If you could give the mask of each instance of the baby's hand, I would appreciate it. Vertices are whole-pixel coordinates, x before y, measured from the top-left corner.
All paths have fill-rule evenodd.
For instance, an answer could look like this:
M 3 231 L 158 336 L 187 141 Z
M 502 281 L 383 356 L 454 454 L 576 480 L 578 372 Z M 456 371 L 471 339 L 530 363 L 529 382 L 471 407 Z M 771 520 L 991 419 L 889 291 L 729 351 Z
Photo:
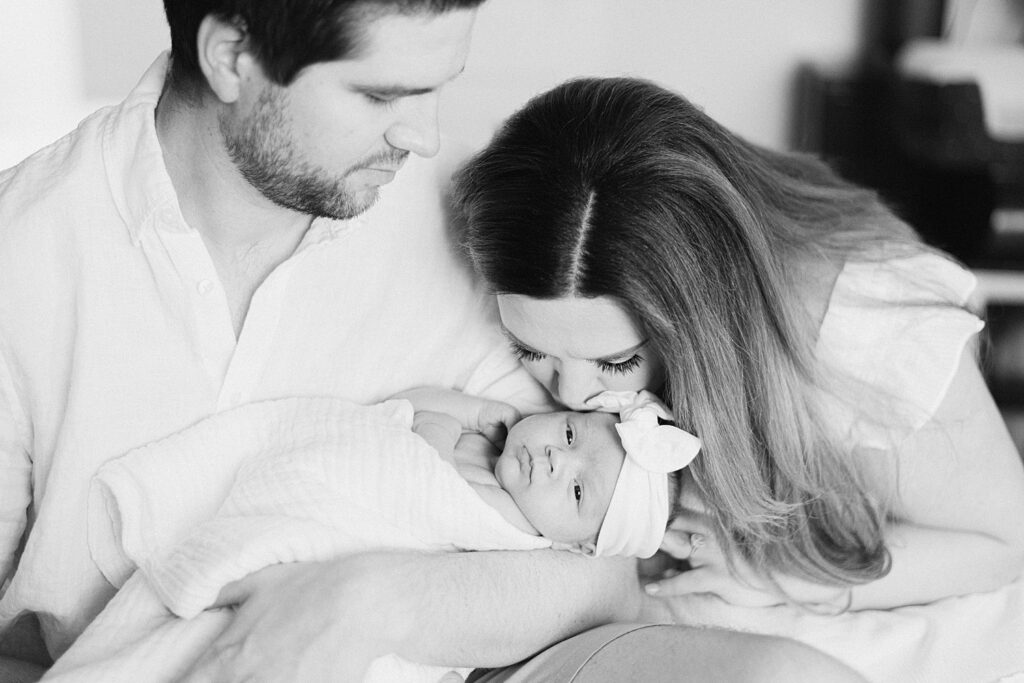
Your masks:
M 414 414 L 412 431 L 417 434 L 436 450 L 442 459 L 454 464 L 454 452 L 461 430 L 461 426 L 455 418 L 447 414 L 426 410 L 417 410 Z
M 467 430 L 479 432 L 498 448 L 502 448 L 509 429 L 521 419 L 521 414 L 516 408 L 509 404 L 503 402 L 482 399 L 472 424 L 464 425 Z

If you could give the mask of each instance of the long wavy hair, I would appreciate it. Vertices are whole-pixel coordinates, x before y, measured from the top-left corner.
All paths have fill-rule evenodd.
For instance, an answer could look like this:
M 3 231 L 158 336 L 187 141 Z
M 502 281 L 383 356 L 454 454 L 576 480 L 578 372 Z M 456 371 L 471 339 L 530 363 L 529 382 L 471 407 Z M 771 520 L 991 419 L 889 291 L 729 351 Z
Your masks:
M 816 397 L 830 382 L 813 357 L 818 325 L 805 306 L 808 284 L 800 276 L 803 264 L 881 258 L 927 250 L 912 229 L 893 215 L 874 193 L 843 181 L 817 158 L 763 149 L 731 133 L 681 96 L 647 81 L 629 78 L 572 80 L 531 100 L 456 177 L 455 200 L 465 222 L 464 244 L 476 271 L 495 292 L 541 298 L 612 297 L 632 312 L 666 367 L 665 396 L 679 425 L 700 435 L 705 448 L 690 468 L 730 557 L 736 551 L 770 580 L 776 571 L 830 584 L 851 586 L 887 574 L 890 558 L 883 538 L 891 501 L 874 498 L 849 455 L 815 413 Z

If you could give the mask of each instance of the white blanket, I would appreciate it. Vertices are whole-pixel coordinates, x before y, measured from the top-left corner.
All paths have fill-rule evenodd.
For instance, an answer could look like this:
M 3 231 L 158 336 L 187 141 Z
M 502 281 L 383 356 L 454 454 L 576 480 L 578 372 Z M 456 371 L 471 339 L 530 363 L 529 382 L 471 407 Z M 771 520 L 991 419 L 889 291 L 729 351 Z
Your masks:
M 828 616 L 810 613 L 794 607 L 748 608 L 728 604 L 713 596 L 699 595 L 671 600 L 674 616 L 679 623 L 730 628 L 738 630 L 789 637 L 809 644 L 845 662 L 874 683 L 991 683 L 997 681 L 1024 683 L 1024 580 L 1023 576 L 1008 586 L 992 592 L 945 599 L 927 605 L 903 607 L 887 610 L 868 610 Z
M 479 497 L 454 468 L 411 431 L 412 407 L 404 400 L 363 407 L 332 398 L 312 397 L 259 402 L 218 414 L 165 439 L 133 451 L 101 468 L 90 493 L 89 542 L 94 561 L 120 592 L 46 676 L 52 681 L 171 681 L 181 675 L 230 621 L 230 610 L 209 609 L 223 585 L 273 563 L 320 560 L 369 549 L 398 548 L 436 551 L 544 548 L 550 542 L 518 530 Z M 435 681 L 450 669 L 417 665 L 389 656 L 373 662 L 367 681 Z

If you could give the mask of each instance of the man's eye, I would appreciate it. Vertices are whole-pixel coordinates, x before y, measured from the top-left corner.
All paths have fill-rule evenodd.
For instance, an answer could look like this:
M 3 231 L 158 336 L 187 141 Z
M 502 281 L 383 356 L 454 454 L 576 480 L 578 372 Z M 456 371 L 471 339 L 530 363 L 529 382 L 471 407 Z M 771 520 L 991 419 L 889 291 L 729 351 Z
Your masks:
M 573 487 L 573 491 L 576 502 L 580 502 L 582 495 L 582 487 L 578 484 L 574 483 Z
M 389 95 L 366 93 L 366 98 L 375 105 L 387 108 L 395 105 L 397 101 L 396 97 Z
M 571 446 L 575 440 L 575 435 L 573 426 L 567 423 L 565 433 L 567 445 Z

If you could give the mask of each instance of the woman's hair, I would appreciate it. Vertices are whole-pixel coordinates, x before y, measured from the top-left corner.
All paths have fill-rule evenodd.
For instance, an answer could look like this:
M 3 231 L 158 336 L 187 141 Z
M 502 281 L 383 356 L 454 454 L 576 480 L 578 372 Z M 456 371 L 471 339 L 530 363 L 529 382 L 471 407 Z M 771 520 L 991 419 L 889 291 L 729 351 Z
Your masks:
M 804 264 L 876 258 L 926 250 L 911 228 L 896 218 L 872 192 L 847 184 L 814 157 L 765 150 L 729 132 L 680 96 L 642 79 L 612 78 L 573 80 L 531 100 L 457 176 L 454 196 L 466 222 L 464 244 L 477 272 L 495 292 L 540 298 L 611 297 L 633 314 L 653 350 L 666 364 L 665 399 L 672 407 L 677 424 L 701 437 L 703 453 L 691 466 L 695 482 L 717 522 L 724 543 L 769 577 L 774 570 L 840 585 L 870 581 L 887 573 L 890 560 L 883 539 L 889 502 L 874 499 L 850 459 L 815 413 L 815 396 L 825 381 L 812 356 L 818 327 L 805 306 L 808 287 L 799 274 Z
M 279 85 L 288 85 L 302 69 L 314 63 L 344 59 L 351 56 L 361 47 L 367 23 L 384 14 L 442 13 L 453 10 L 475 8 L 485 0 L 163 0 L 170 32 L 172 59 L 168 83 L 185 97 L 193 97 L 204 88 L 205 80 L 198 64 L 197 35 L 202 20 L 209 15 L 231 22 L 243 30 L 251 48 L 269 78 Z

